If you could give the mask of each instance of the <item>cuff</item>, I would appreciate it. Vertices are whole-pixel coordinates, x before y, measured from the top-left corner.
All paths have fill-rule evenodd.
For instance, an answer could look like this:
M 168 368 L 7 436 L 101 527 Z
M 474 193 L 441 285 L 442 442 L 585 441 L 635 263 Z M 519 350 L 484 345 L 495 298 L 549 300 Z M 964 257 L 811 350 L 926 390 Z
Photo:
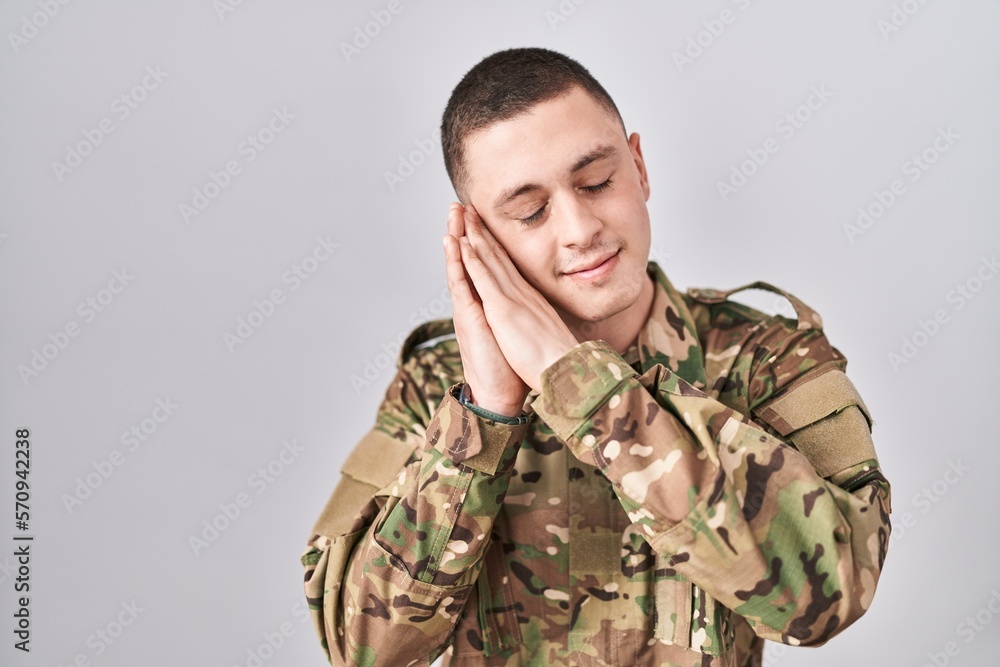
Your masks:
M 427 428 L 428 442 L 452 462 L 492 475 L 508 472 L 512 469 L 521 442 L 527 434 L 528 424 L 504 424 L 479 415 L 459 403 L 456 394 L 461 385 L 457 384 L 447 392 Z
M 541 392 L 533 402 L 532 407 L 542 420 L 564 441 L 568 441 L 594 412 L 609 399 L 624 382 L 638 374 L 607 342 L 598 340 L 580 343 L 546 369 L 541 375 Z

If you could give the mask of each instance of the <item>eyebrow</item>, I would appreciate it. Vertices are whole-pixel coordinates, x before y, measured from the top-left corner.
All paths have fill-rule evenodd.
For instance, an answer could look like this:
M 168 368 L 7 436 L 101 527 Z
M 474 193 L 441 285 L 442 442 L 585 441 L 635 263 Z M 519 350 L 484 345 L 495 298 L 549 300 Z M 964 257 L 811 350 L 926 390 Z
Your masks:
M 606 145 L 597 148 L 579 158 L 570 169 L 570 173 L 577 173 L 593 162 L 610 158 L 618 155 L 618 151 L 614 146 Z M 499 209 L 514 199 L 522 195 L 542 189 L 541 185 L 533 183 L 525 183 L 505 190 L 498 196 L 493 205 L 495 209 Z

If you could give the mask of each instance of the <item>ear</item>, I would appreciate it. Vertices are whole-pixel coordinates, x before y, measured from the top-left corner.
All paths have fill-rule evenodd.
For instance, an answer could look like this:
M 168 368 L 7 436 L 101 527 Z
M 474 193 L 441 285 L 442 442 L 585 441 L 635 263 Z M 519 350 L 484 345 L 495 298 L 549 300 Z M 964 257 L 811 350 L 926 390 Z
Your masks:
M 641 187 L 646 201 L 648 201 L 650 194 L 650 190 L 646 168 L 640 145 L 640 137 L 638 133 L 632 133 L 629 138 L 628 141 L 638 173 Z

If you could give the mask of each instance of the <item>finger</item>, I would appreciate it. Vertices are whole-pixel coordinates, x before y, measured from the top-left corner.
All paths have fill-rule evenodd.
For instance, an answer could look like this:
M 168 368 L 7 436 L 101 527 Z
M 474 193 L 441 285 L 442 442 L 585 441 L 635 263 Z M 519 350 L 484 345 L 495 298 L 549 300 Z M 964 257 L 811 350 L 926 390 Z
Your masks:
M 473 227 L 476 234 L 480 235 L 492 249 L 498 249 L 506 255 L 506 250 L 495 238 L 473 205 L 465 206 L 465 211 L 468 218 L 471 222 L 471 227 Z
M 456 340 L 461 351 L 465 350 L 465 340 L 466 316 L 471 313 L 473 321 L 484 316 L 481 306 L 474 296 L 463 266 L 457 240 L 451 234 L 445 234 L 442 239 L 446 258 L 446 280 L 453 304 L 453 320 Z
M 467 235 L 478 256 L 494 275 L 498 282 L 509 285 L 512 280 L 516 280 L 519 275 L 509 258 L 504 248 L 494 238 L 474 208 L 471 205 L 465 208 L 464 218 Z
M 446 258 L 446 278 L 448 287 L 451 294 L 453 303 L 456 307 L 456 313 L 459 308 L 468 308 L 478 304 L 479 299 L 467 275 L 458 240 L 450 234 L 443 236 L 443 242 Z
M 448 220 L 448 233 L 456 239 L 460 238 L 465 235 L 464 214 L 464 210 L 461 204 L 457 202 L 452 202 L 449 207 Z
M 490 269 L 497 280 L 498 286 L 511 298 L 536 303 L 541 301 L 548 305 L 547 301 L 521 273 L 502 244 L 496 240 L 472 204 L 464 207 L 466 221 L 467 237 L 479 237 L 481 245 L 473 244 L 483 261 Z M 489 249 L 481 252 L 480 247 L 486 247 Z
M 480 243 L 484 246 L 492 248 L 495 240 L 486 228 L 485 224 L 481 217 L 472 205 L 463 207 L 463 220 L 466 232 L 465 235 L 471 237 L 476 243 Z
M 494 274 L 484 262 L 482 258 L 467 236 L 461 239 L 459 244 L 461 253 L 462 261 L 474 287 L 480 296 L 485 308 L 486 301 L 504 297 Z
M 448 224 L 449 234 L 457 240 L 461 238 L 465 235 L 466 231 L 464 219 L 464 206 L 459 202 L 453 202 L 449 205 Z M 471 281 L 463 265 L 462 271 L 467 283 L 469 283 L 470 288 L 475 299 L 478 301 L 479 297 L 471 283 Z M 455 253 L 457 261 L 461 262 L 461 252 L 456 248 Z

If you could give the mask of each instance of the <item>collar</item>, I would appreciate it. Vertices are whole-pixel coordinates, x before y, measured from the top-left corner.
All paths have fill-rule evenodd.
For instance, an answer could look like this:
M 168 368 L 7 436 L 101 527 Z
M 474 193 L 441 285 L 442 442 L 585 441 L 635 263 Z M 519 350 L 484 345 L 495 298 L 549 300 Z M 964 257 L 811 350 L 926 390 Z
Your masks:
M 626 351 L 622 357 L 642 375 L 656 364 L 661 364 L 700 390 L 706 391 L 704 352 L 699 342 L 694 318 L 681 294 L 675 289 L 656 262 L 650 261 L 647 266 L 647 273 L 654 282 L 655 292 L 649 316 L 639 333 L 637 339 Z
M 647 263 L 647 273 L 654 283 L 654 297 L 648 319 L 640 330 L 637 338 L 622 355 L 623 359 L 641 375 L 660 363 L 701 391 L 706 391 L 706 375 L 704 363 L 704 354 L 697 335 L 694 317 L 682 296 L 672 285 L 663 271 L 653 260 Z M 529 405 L 539 393 L 531 389 L 524 405 Z

